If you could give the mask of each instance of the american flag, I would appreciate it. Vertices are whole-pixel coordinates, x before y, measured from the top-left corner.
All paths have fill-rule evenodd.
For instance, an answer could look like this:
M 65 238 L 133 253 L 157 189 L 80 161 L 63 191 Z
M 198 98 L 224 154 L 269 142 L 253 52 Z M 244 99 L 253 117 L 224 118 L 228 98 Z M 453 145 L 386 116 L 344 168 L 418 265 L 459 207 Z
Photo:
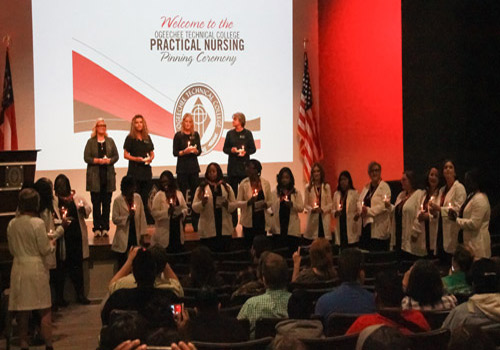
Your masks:
M 0 113 L 0 150 L 17 150 L 18 148 L 17 130 L 16 125 L 12 80 L 8 50 L 7 48 L 3 90 L 3 94 Z
M 309 183 L 311 168 L 313 163 L 318 161 L 323 158 L 323 154 L 319 137 L 317 122 L 313 114 L 312 107 L 313 102 L 310 82 L 310 78 L 308 70 L 308 62 L 307 53 L 304 53 L 304 65 L 303 82 L 299 112 L 298 129 L 299 143 L 299 147 L 303 160 L 304 179 Z

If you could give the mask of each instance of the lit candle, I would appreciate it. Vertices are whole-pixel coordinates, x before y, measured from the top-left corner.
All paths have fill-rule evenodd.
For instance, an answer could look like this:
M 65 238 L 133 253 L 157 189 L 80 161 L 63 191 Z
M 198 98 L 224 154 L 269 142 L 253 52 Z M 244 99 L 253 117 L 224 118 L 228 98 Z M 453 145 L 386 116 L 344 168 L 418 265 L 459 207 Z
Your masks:
M 210 197 L 209 196 L 208 189 L 205 189 L 204 196 L 206 198 Z
M 429 201 L 432 202 L 434 198 L 434 196 L 431 196 Z
M 173 198 L 170 198 L 169 200 L 169 204 L 172 205 L 173 205 Z
M 286 193 L 284 199 L 285 201 L 289 201 L 288 195 Z
M 65 219 L 67 215 L 67 210 L 64 206 L 60 208 L 62 209 L 61 210 L 63 219 Z
M 136 209 L 136 205 L 134 202 L 133 205 L 132 204 L 131 208 L 134 212 Z
M 189 148 L 191 145 L 190 146 L 190 141 L 188 139 L 187 147 Z
M 342 211 L 342 202 L 339 201 L 338 206 L 338 210 L 341 211 Z
M 241 151 L 245 151 L 245 146 L 243 144 L 241 149 L 243 150 Z
M 319 207 L 317 202 L 314 202 L 314 209 L 318 208 Z
M 452 205 L 450 201 L 448 204 L 448 208 L 451 209 L 452 209 Z
M 424 211 L 424 207 L 422 203 L 420 206 L 420 210 L 423 212 Z
M 257 189 L 254 189 L 253 192 L 253 197 L 255 197 L 259 194 L 258 193 Z
M 80 200 L 79 202 L 79 206 L 82 207 L 84 206 L 83 200 Z
M 384 197 L 384 201 L 387 201 L 387 194 L 385 194 Z
M 362 208 L 364 205 L 364 201 L 362 201 L 362 206 L 361 204 Z

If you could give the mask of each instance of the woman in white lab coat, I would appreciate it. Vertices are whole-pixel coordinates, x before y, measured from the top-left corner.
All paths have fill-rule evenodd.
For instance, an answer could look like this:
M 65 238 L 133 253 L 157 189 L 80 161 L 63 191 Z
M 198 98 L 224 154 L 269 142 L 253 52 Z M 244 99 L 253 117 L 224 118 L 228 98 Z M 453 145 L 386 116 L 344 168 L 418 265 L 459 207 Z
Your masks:
M 445 181 L 445 185 L 440 189 L 437 200 L 430 203 L 431 212 L 434 216 L 439 214 L 438 229 L 436 244 L 435 254 L 439 257 L 441 261 L 451 264 L 451 259 L 458 243 L 458 235 L 459 227 L 456 221 L 448 220 L 448 210 L 452 209 L 457 212 L 460 208 L 465 200 L 466 196 L 466 191 L 464 187 L 456 178 L 456 173 L 454 163 L 450 160 L 445 160 L 442 172 Z
M 257 159 L 250 159 L 246 165 L 246 172 L 248 177 L 242 180 L 238 188 L 237 205 L 241 210 L 240 222 L 243 227 L 243 231 L 246 247 L 250 248 L 253 242 L 253 238 L 257 235 L 265 235 L 267 230 L 270 226 L 270 224 L 266 209 L 272 206 L 272 194 L 269 182 L 265 179 L 261 177 L 262 165 Z
M 19 193 L 18 215 L 10 221 L 7 230 L 7 238 L 9 250 L 13 257 L 13 261 L 10 278 L 9 311 L 17 313 L 20 342 L 20 349 L 28 349 L 28 323 L 31 310 L 40 310 L 41 316 L 41 332 L 47 347 L 52 347 L 51 304 L 51 294 L 49 282 L 49 272 L 43 258 L 53 253 L 54 247 L 48 237 L 44 222 L 38 216 L 40 197 L 34 189 L 26 188 Z
M 403 260 L 415 260 L 419 257 L 424 257 L 427 253 L 425 247 L 425 236 L 417 234 L 413 229 L 414 223 L 420 211 L 420 203 L 423 192 L 417 189 L 417 182 L 415 172 L 408 170 L 403 172 L 401 180 L 402 190 L 397 197 L 394 206 L 386 201 L 386 206 L 390 207 L 392 212 L 391 247 L 395 250 L 400 253 Z
M 433 215 L 430 210 L 430 203 L 437 200 L 439 192 L 439 183 L 440 179 L 438 167 L 431 167 L 426 175 L 426 185 L 420 203 L 420 210 L 413 226 L 414 234 L 425 237 L 425 247 L 428 256 L 433 256 L 436 248 L 436 244 L 439 218 L 440 213 Z
M 168 252 L 175 253 L 184 250 L 184 235 L 183 220 L 187 213 L 188 209 L 183 195 L 181 191 L 177 189 L 177 185 L 173 173 L 167 170 L 162 172 L 159 181 L 160 189 L 153 199 L 153 204 L 151 209 L 151 213 L 155 221 L 155 232 L 151 239 L 151 245 L 159 245 L 167 249 Z
M 143 236 L 146 235 L 147 226 L 143 203 L 140 195 L 135 192 L 135 181 L 132 176 L 128 175 L 121 179 L 121 194 L 114 199 L 112 211 L 112 222 L 116 225 L 116 229 L 111 249 L 116 253 L 118 262 L 118 270 L 124 264 L 127 258 L 127 254 L 131 247 L 139 245 L 143 243 Z
M 468 193 L 465 201 L 462 205 L 458 212 L 450 209 L 448 214 L 449 219 L 456 222 L 462 232 L 459 231 L 458 240 L 460 244 L 462 240 L 464 245 L 470 247 L 474 253 L 476 259 L 491 257 L 491 249 L 490 234 L 488 229 L 490 217 L 490 207 L 487 195 L 481 191 L 480 178 L 480 172 L 476 169 L 466 173 L 465 178 L 465 183 Z
M 381 165 L 376 162 L 371 162 L 368 167 L 368 173 L 370 177 L 370 181 L 363 189 L 360 194 L 358 205 L 360 209 L 359 215 L 362 220 L 362 230 L 359 245 L 361 249 L 373 251 L 381 251 L 388 250 L 390 237 L 391 221 L 390 209 L 386 207 L 385 203 L 391 199 L 391 191 L 389 186 L 381 177 Z M 355 219 L 359 219 L 356 215 Z
M 298 214 L 302 212 L 304 208 L 303 200 L 301 194 L 296 190 L 295 185 L 294 177 L 290 168 L 284 166 L 277 175 L 277 186 L 275 191 L 273 191 L 273 203 L 271 208 L 272 222 L 272 232 L 275 238 L 278 242 L 278 246 L 286 246 L 295 251 L 299 245 L 301 237 L 300 222 Z
M 335 230 L 336 243 L 343 249 L 345 248 L 358 246 L 358 244 L 361 233 L 361 224 L 360 220 L 353 220 L 358 212 L 358 208 L 357 205 L 359 197 L 359 193 L 354 188 L 351 175 L 348 171 L 342 171 L 339 176 L 337 189 L 333 196 L 333 208 L 332 213 L 337 220 Z
M 331 241 L 332 237 L 330 227 L 331 223 L 332 197 L 331 188 L 329 184 L 325 182 L 325 173 L 323 168 L 320 163 L 314 163 L 311 169 L 310 183 L 306 185 L 305 192 L 305 209 L 308 214 L 306 230 L 303 238 L 310 244 L 315 238 L 322 237 L 326 238 Z
M 221 251 L 226 250 L 229 246 L 234 230 L 231 213 L 236 209 L 236 203 L 234 193 L 231 187 L 224 181 L 222 169 L 218 163 L 210 163 L 207 167 L 205 174 L 205 179 L 197 189 L 193 200 L 192 209 L 200 215 L 198 226 L 198 232 L 200 236 L 200 241 L 214 251 Z

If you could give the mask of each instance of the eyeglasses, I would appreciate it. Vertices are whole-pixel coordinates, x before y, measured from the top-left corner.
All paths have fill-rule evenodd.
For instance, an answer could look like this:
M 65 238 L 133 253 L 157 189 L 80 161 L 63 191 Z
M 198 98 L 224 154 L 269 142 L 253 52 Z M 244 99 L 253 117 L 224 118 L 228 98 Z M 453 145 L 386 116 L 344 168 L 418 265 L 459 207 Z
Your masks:
M 98 127 L 106 127 L 106 124 L 97 124 L 99 125 L 95 125 Z

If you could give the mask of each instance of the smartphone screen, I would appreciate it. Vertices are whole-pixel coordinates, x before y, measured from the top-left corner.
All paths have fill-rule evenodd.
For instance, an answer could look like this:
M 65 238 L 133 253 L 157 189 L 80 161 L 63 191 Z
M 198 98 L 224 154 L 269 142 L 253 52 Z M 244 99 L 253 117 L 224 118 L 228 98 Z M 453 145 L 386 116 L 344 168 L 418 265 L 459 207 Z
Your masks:
M 172 304 L 171 307 L 172 313 L 174 316 L 178 315 L 182 313 L 183 305 L 184 304 Z

